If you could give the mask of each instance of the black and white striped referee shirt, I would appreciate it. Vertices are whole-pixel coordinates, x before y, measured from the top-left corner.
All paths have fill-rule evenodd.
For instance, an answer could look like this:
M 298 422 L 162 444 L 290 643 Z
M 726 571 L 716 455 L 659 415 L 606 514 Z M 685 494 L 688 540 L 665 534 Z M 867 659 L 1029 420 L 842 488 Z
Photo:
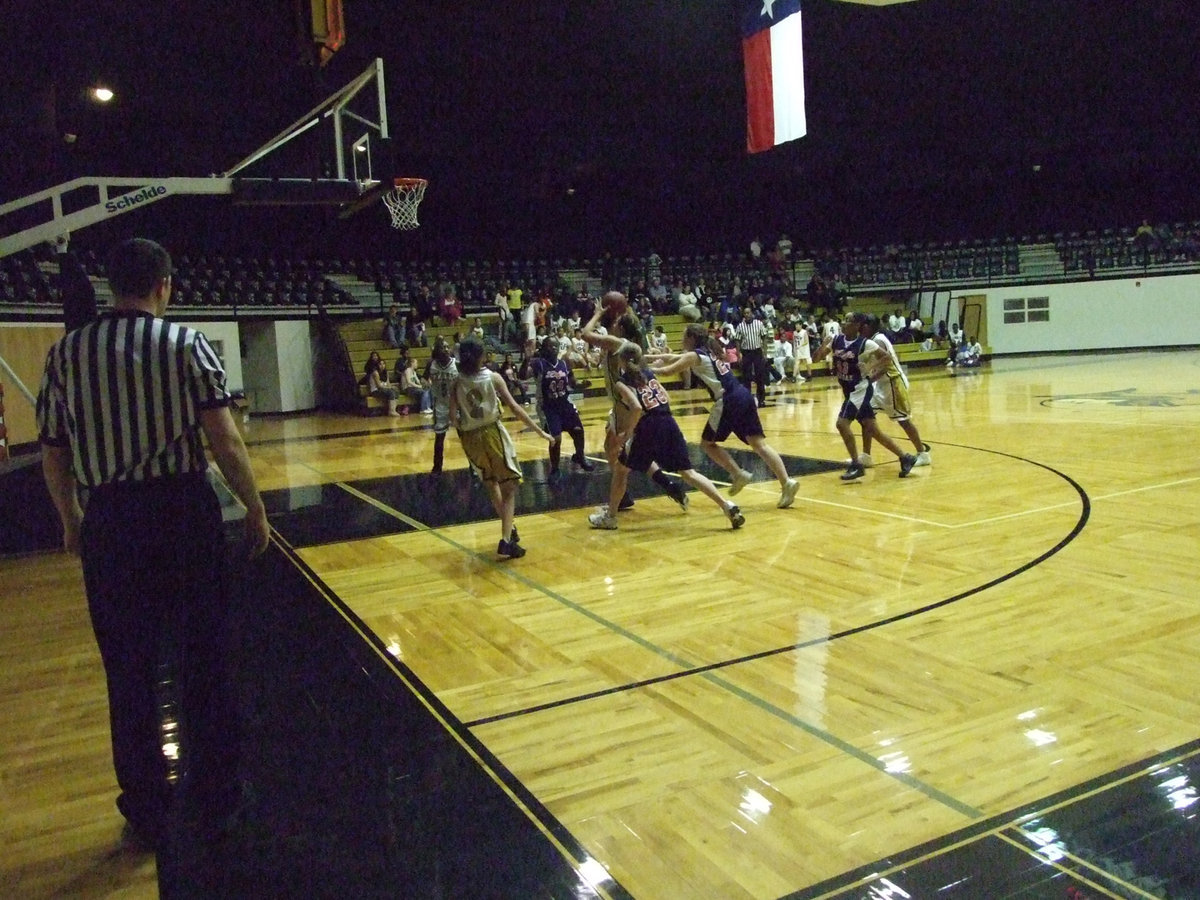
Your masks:
M 761 319 L 752 318 L 748 321 L 744 319 L 737 324 L 734 329 L 734 335 L 741 350 L 762 350 L 764 346 L 764 338 L 767 332 L 767 327 Z
M 72 445 L 75 479 L 87 489 L 105 484 L 139 482 L 163 477 L 204 472 L 207 466 L 199 424 L 199 411 L 228 405 L 231 400 L 221 363 L 203 333 L 138 311 L 108 311 L 93 322 L 67 334 L 49 350 L 36 407 L 40 443 L 55 446 Z

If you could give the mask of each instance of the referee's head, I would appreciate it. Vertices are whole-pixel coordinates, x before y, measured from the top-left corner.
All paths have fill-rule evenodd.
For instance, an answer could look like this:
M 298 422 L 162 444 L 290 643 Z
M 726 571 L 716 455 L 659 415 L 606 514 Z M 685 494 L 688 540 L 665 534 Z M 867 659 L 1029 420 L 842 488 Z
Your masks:
M 121 242 L 111 249 L 106 261 L 106 269 L 108 281 L 117 305 L 140 305 L 148 301 L 165 306 L 170 293 L 172 265 L 170 254 L 159 244 L 148 239 L 136 238 Z

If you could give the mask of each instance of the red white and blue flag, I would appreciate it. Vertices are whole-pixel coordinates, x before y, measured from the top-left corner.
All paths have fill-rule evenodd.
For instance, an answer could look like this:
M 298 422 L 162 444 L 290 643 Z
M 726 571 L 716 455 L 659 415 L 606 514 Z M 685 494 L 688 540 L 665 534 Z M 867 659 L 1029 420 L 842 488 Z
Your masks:
M 743 0 L 742 37 L 747 98 L 747 152 L 756 153 L 804 136 L 806 129 L 800 0 Z

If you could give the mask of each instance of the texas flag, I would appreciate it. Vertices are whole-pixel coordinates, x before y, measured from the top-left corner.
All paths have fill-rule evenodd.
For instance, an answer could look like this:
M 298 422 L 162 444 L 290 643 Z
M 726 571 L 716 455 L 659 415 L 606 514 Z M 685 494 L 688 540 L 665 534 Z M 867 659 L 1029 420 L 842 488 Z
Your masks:
M 753 154 L 806 135 L 800 0 L 743 0 L 742 34 L 747 98 L 747 149 Z

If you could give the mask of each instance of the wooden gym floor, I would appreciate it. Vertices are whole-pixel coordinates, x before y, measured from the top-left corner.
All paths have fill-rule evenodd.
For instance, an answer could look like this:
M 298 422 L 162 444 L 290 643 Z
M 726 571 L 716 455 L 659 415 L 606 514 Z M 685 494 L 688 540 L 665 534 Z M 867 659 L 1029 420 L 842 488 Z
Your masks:
M 778 488 L 752 453 L 736 454 L 758 477 L 738 498 L 748 521 L 739 532 L 698 492 L 686 513 L 636 474 L 637 503 L 615 532 L 590 530 L 585 517 L 606 495 L 606 467 L 548 479 L 544 444 L 512 427 L 527 476 L 517 503 L 524 560 L 497 560 L 498 527 L 451 434 L 445 476 L 432 477 L 429 420 L 315 416 L 251 420 L 246 435 L 278 540 L 266 559 L 244 574 L 243 646 L 234 651 L 255 744 L 246 750 L 260 815 L 220 853 L 221 896 L 770 898 L 847 897 L 1200 897 L 1200 834 L 1195 816 L 1200 763 L 1200 617 L 1195 586 L 1200 555 L 1200 351 L 1183 350 L 996 360 L 978 373 L 951 377 L 942 368 L 913 371 L 914 415 L 934 461 L 901 481 L 894 457 L 876 446 L 874 468 L 856 484 L 837 478 L 846 453 L 833 427 L 840 394 L 828 379 L 776 391 L 762 415 L 769 439 L 802 482 L 794 508 L 777 511 Z M 5 844 L 0 883 L 14 897 L 185 895 L 189 861 L 149 859 L 118 850 L 103 682 L 74 563 L 57 553 L 0 558 L 5 734 L 0 740 Z M 707 407 L 700 392 L 674 392 L 673 405 L 688 440 L 697 441 Z M 589 452 L 598 458 L 604 404 L 584 401 Z M 694 460 L 715 480 L 725 480 L 692 446 Z

